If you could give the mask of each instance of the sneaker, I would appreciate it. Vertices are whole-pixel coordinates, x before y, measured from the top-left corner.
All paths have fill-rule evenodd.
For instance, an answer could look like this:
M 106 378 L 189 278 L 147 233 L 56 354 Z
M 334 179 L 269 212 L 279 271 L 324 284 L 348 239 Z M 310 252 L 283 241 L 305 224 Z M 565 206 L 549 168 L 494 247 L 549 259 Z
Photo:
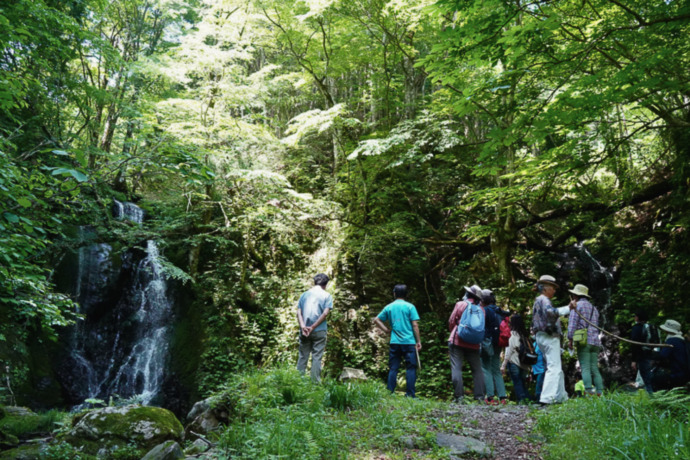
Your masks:
M 504 398 L 500 399 L 500 404 L 505 405 L 509 404 L 508 403 L 508 402 L 507 398 Z

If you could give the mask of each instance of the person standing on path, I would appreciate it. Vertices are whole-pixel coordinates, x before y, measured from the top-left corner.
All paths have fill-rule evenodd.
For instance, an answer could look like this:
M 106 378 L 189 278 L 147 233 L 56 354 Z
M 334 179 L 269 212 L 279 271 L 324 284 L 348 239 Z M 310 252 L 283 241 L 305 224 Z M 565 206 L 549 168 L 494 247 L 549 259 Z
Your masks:
M 679 322 L 671 319 L 667 319 L 664 324 L 660 326 L 660 329 L 668 334 L 664 343 L 672 346 L 670 347 L 662 347 L 657 356 L 660 360 L 661 367 L 653 377 L 653 387 L 655 391 L 670 389 L 683 386 L 690 381 L 690 360 L 684 337 L 681 330 L 681 326 Z
M 454 398 L 456 402 L 461 402 L 464 397 L 464 390 L 462 372 L 463 362 L 466 360 L 470 365 L 473 378 L 474 394 L 474 398 L 479 401 L 483 401 L 485 397 L 485 387 L 484 374 L 481 366 L 480 353 L 480 344 L 473 344 L 465 342 L 458 336 L 457 331 L 458 326 L 464 311 L 472 305 L 478 305 L 481 300 L 481 289 L 475 285 L 469 288 L 465 287 L 466 294 L 462 300 L 456 303 L 455 307 L 449 319 L 449 324 L 450 336 L 448 340 L 451 369 L 452 381 L 454 389 Z M 480 307 L 483 315 L 485 310 Z
M 653 346 L 631 345 L 632 357 L 632 361 L 631 366 L 633 371 L 639 371 L 640 376 L 644 384 L 644 388 L 650 395 L 653 394 L 652 379 L 653 357 L 654 353 Z M 655 326 L 648 323 L 649 316 L 646 310 L 640 309 L 635 313 L 634 317 L 636 324 L 632 327 L 630 338 L 634 341 L 644 343 L 658 343 L 659 339 L 658 331 Z
M 299 355 L 297 368 L 300 373 L 305 373 L 310 353 L 312 357 L 311 372 L 311 378 L 314 382 L 319 383 L 321 374 L 321 361 L 325 350 L 327 338 L 327 325 L 326 318 L 333 307 L 333 298 L 325 289 L 329 281 L 328 275 L 321 273 L 314 276 L 314 287 L 302 294 L 297 304 L 297 317 L 300 329 L 299 346 Z
M 403 357 L 406 363 L 406 396 L 414 398 L 418 364 L 416 353 L 422 349 L 418 324 L 420 318 L 414 305 L 406 301 L 407 293 L 407 286 L 403 284 L 395 285 L 393 292 L 395 301 L 387 305 L 374 320 L 375 325 L 385 333 L 391 332 L 389 355 L 389 372 L 387 380 L 387 388 L 393 394 L 397 385 L 397 376 Z M 390 329 L 386 326 L 385 322 L 389 323 Z
M 496 305 L 496 300 L 492 291 L 488 289 L 481 290 L 482 298 L 480 305 L 485 308 L 486 318 L 485 324 L 486 336 L 482 344 L 480 356 L 484 377 L 486 393 L 486 401 L 490 404 L 499 403 L 493 399 L 496 395 L 502 403 L 506 404 L 506 392 L 504 380 L 501 371 L 501 353 L 503 349 L 499 345 L 500 325 L 504 318 L 510 315 L 510 313 L 502 310 Z
M 512 381 L 517 403 L 526 403 L 529 399 L 529 395 L 527 387 L 527 377 L 530 372 L 530 367 L 520 360 L 520 348 L 525 347 L 528 351 L 531 347 L 529 346 L 530 340 L 522 318 L 519 314 L 515 314 L 510 317 L 511 335 L 508 346 L 505 351 L 505 357 L 500 369 L 503 374 L 508 371 Z
M 572 307 L 568 324 L 569 349 L 573 350 L 573 337 L 576 330 L 587 329 L 587 340 L 585 345 L 577 344 L 577 354 L 586 393 L 601 395 L 604 389 L 603 382 L 598 366 L 598 356 L 601 349 L 601 342 L 599 336 L 599 332 L 595 326 L 599 326 L 599 312 L 589 301 L 588 287 L 578 283 L 570 292 L 573 296 Z M 583 318 L 587 319 L 588 323 Z
M 554 277 L 547 275 L 542 275 L 537 284 L 537 289 L 540 293 L 533 306 L 532 328 L 536 335 L 536 341 L 544 356 L 546 367 L 543 386 L 539 402 L 543 404 L 563 403 L 568 397 L 565 390 L 564 377 L 561 362 L 561 339 L 562 333 L 558 310 L 554 308 L 551 302 L 558 286 Z

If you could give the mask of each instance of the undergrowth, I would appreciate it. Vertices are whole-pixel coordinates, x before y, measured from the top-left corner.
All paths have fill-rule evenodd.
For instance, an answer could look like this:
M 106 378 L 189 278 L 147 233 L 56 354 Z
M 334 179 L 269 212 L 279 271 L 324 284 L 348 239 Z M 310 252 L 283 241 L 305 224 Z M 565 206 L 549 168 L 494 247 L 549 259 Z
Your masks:
M 0 419 L 0 429 L 21 439 L 44 433 L 49 433 L 55 430 L 69 419 L 69 414 L 56 410 L 51 410 L 44 413 L 30 415 L 14 416 L 10 415 L 4 418 Z
M 228 386 L 225 393 L 232 395 L 236 413 L 234 420 L 221 435 L 218 445 L 229 458 L 269 458 L 332 459 L 361 458 L 368 454 L 382 454 L 390 458 L 447 458 L 447 452 L 436 446 L 434 433 L 428 424 L 434 410 L 444 406 L 432 400 L 412 399 L 389 394 L 381 382 L 344 383 L 326 380 L 322 385 L 312 383 L 309 379 L 290 369 L 279 369 L 265 372 L 258 371 L 236 377 Z M 416 449 L 404 448 L 411 439 Z
M 636 393 L 613 393 L 600 397 L 574 399 L 537 414 L 537 427 L 546 438 L 547 458 L 566 459 L 595 459 L 606 458 L 646 460 L 676 458 L 690 458 L 690 433 L 688 426 L 690 419 L 690 395 L 679 389 L 666 392 L 659 392 L 650 397 L 643 391 Z

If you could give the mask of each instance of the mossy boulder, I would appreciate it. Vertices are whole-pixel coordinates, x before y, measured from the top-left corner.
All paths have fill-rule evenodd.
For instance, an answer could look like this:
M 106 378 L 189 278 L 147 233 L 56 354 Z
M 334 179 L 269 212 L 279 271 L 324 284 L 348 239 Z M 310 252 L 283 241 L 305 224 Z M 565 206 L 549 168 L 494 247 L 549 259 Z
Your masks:
M 30 444 L 21 446 L 13 449 L 7 450 L 0 452 L 0 460 L 35 460 L 40 458 L 40 453 L 44 446 L 40 444 L 36 443 L 37 444 Z
M 17 437 L 9 433 L 7 433 L 0 427 L 0 450 L 9 449 L 15 447 L 20 443 Z
M 72 421 L 72 428 L 63 439 L 75 447 L 83 447 L 84 452 L 94 455 L 108 451 L 116 450 L 125 446 L 133 446 L 145 453 L 154 447 L 168 440 L 180 442 L 184 439 L 184 429 L 173 413 L 166 409 L 154 407 L 140 406 L 126 406 L 122 407 L 108 407 L 76 415 Z
M 199 433 L 205 435 L 218 430 L 221 425 L 228 425 L 232 416 L 235 414 L 235 404 L 229 393 L 221 393 L 195 403 L 191 410 L 187 416 L 188 424 L 185 429 L 186 437 L 189 440 L 197 438 Z

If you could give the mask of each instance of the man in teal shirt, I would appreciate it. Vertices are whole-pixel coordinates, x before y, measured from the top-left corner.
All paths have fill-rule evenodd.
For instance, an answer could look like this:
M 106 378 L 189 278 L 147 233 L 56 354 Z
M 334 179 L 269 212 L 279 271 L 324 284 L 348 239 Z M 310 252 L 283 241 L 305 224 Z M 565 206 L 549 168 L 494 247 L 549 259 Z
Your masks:
M 406 363 L 406 381 L 407 385 L 406 396 L 415 397 L 416 372 L 418 365 L 416 351 L 422 348 L 418 326 L 419 316 L 414 305 L 404 300 L 407 295 L 407 285 L 400 284 L 395 286 L 393 292 L 396 300 L 385 307 L 379 315 L 374 319 L 375 325 L 385 333 L 389 333 L 389 328 L 384 323 L 389 323 L 391 333 L 389 357 L 389 364 L 390 368 L 387 383 L 388 391 L 395 392 L 398 371 L 403 357 Z

